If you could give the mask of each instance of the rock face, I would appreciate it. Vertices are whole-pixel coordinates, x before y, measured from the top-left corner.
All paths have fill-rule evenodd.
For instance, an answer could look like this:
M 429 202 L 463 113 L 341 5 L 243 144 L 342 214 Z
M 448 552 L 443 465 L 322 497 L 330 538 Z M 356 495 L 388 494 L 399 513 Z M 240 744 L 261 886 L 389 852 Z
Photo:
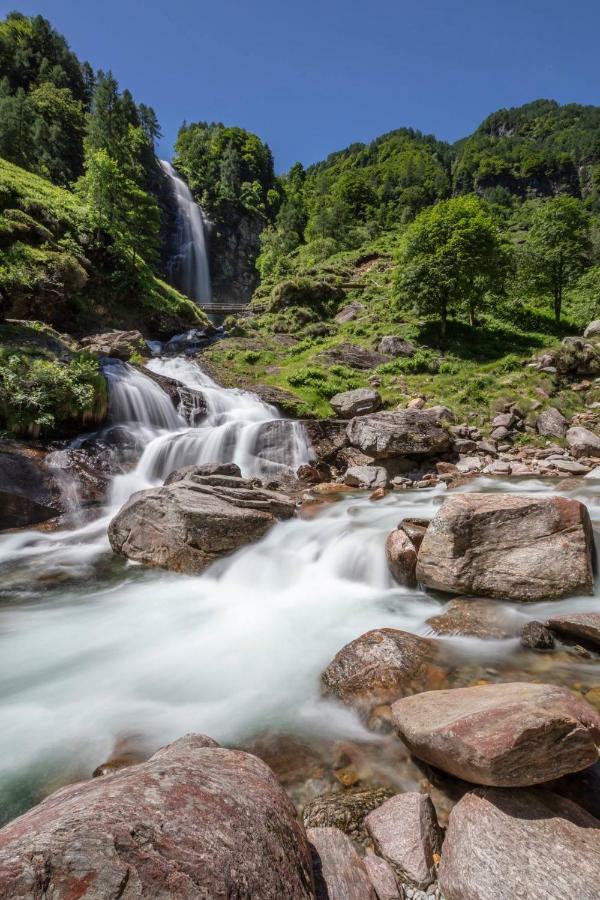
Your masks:
M 61 900 L 82 897 L 97 900 L 108 898 L 214 898 L 251 897 L 260 900 L 310 900 L 313 896 L 309 847 L 293 807 L 271 770 L 257 758 L 243 752 L 221 749 L 209 738 L 190 734 L 156 753 L 148 762 L 122 769 L 114 774 L 63 788 L 0 831 L 0 894 L 3 898 L 52 897 Z
M 16 528 L 38 524 L 56 516 L 61 511 L 60 494 L 58 486 L 44 462 L 44 454 L 16 441 L 1 440 L 0 445 L 0 529 Z
M 414 356 L 416 349 L 413 344 L 398 336 L 390 335 L 382 338 L 378 346 L 378 351 L 382 354 L 394 357 L 410 357 Z
M 386 539 L 385 549 L 387 562 L 392 575 L 398 584 L 411 588 L 415 588 L 417 584 L 416 574 L 417 550 L 408 535 L 401 527 L 391 532 Z
M 110 523 L 108 535 L 113 550 L 120 555 L 149 565 L 192 574 L 201 572 L 215 560 L 263 536 L 278 519 L 290 518 L 294 513 L 294 503 L 283 495 L 260 489 L 250 480 L 227 474 L 220 474 L 221 466 L 212 474 L 197 474 L 195 466 L 180 473 L 172 473 L 164 486 L 141 491 L 133 495 Z
M 466 795 L 452 810 L 442 853 L 439 881 L 445 900 L 565 900 L 570 897 L 579 900 L 597 900 L 600 881 L 600 821 L 570 801 L 547 791 L 530 789 L 516 792 L 480 789 Z
M 419 551 L 416 574 L 419 582 L 429 587 L 458 594 L 471 594 L 522 601 L 558 598 L 573 593 L 593 593 L 591 524 L 586 507 L 578 501 L 559 497 L 513 495 L 497 493 L 470 493 L 452 496 L 446 500 L 428 528 Z
M 396 456 L 433 456 L 447 451 L 451 445 L 449 433 L 441 424 L 441 420 L 428 410 L 408 409 L 392 412 L 381 412 L 354 419 L 348 424 L 347 433 L 349 443 L 374 458 L 388 458 Z
M 342 449 L 348 446 L 347 423 L 336 419 L 324 419 L 320 420 L 301 420 L 314 455 L 320 461 L 331 463 L 335 462 L 338 454 Z
M 566 434 L 566 441 L 568 447 L 575 457 L 584 457 L 588 456 L 595 457 L 600 457 L 600 437 L 585 427 L 579 426 L 569 428 Z
M 336 696 L 345 704 L 368 710 L 379 704 L 436 686 L 443 682 L 443 674 L 436 663 L 436 650 L 434 642 L 397 629 L 385 628 L 367 632 L 341 649 L 321 676 L 323 691 L 326 696 Z
M 381 396 L 377 390 L 365 388 L 359 388 L 359 389 L 338 393 L 331 398 L 330 403 L 337 415 L 343 418 L 350 418 L 357 416 L 365 415 L 377 411 L 381 405 Z
M 141 332 L 135 330 L 131 331 L 122 331 L 114 330 L 85 337 L 81 339 L 81 345 L 88 352 L 100 357 L 111 357 L 126 361 L 130 359 L 133 353 L 147 353 L 147 346 Z
M 600 740 L 600 715 L 588 704 L 566 689 L 552 685 L 509 683 L 428 692 L 397 700 L 393 706 L 393 720 L 398 734 L 416 757 L 464 780 L 483 785 L 517 787 L 542 783 L 585 768 L 597 760 Z
M 595 648 L 600 648 L 600 613 L 575 613 L 551 617 L 546 624 L 551 631 L 557 633 L 560 637 L 564 637 L 587 645 L 591 645 Z
M 550 407 L 541 411 L 537 419 L 536 427 L 539 434 L 543 436 L 561 438 L 565 436 L 567 429 L 567 421 L 557 408 Z
M 317 900 L 377 900 L 376 894 L 363 861 L 354 848 L 350 839 L 337 828 L 310 828 L 307 833 L 312 850 L 314 876 Z
M 404 879 L 419 889 L 426 889 L 435 879 L 436 866 L 435 859 L 441 849 L 441 834 L 432 802 L 426 794 L 410 792 L 395 795 L 368 815 L 365 821 L 368 830 L 378 851 Z

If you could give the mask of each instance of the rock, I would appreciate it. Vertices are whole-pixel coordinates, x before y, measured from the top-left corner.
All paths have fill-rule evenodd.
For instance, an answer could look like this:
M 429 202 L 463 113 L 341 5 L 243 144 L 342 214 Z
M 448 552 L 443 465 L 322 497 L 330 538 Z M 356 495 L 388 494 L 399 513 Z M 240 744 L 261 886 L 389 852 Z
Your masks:
M 594 320 L 587 326 L 584 332 L 584 337 L 591 337 L 600 336 L 600 320 Z
M 113 330 L 81 338 L 80 344 L 88 352 L 99 357 L 112 357 L 127 362 L 134 353 L 147 354 L 148 350 L 142 334 L 138 330 L 126 331 Z
M 62 509 L 60 490 L 51 470 L 46 466 L 44 452 L 22 443 L 10 440 L 0 440 L 0 529 L 27 527 L 41 523 L 58 515 Z
M 559 459 L 548 461 L 558 472 L 567 474 L 580 475 L 586 475 L 590 470 L 589 466 L 584 465 L 573 460 L 567 459 Z
M 210 463 L 206 464 L 191 465 L 175 470 L 168 475 L 164 482 L 165 486 L 171 485 L 194 476 L 201 478 L 213 476 L 224 476 L 226 480 L 222 481 L 225 486 L 229 484 L 228 478 L 241 478 L 241 471 L 238 465 L 233 463 Z
M 301 420 L 312 451 L 317 460 L 328 463 L 335 463 L 339 452 L 348 446 L 347 423 L 336 419 L 311 420 Z
M 548 407 L 540 412 L 537 419 L 536 426 L 538 432 L 541 436 L 563 438 L 567 430 L 567 421 L 560 411 L 553 407 Z
M 595 345 L 578 337 L 566 337 L 562 342 L 560 346 L 555 352 L 555 360 L 554 365 L 558 374 L 562 376 L 594 376 L 600 374 L 600 353 Z
M 431 520 L 411 517 L 406 517 L 399 523 L 398 528 L 402 529 L 407 535 L 417 550 L 419 549 L 430 521 Z
M 365 415 L 377 411 L 381 405 L 381 396 L 378 391 L 367 388 L 359 388 L 359 389 L 338 393 L 331 398 L 330 403 L 337 415 L 343 418 L 351 418 L 355 416 Z
M 289 391 L 269 385 L 258 384 L 252 386 L 252 392 L 256 394 L 265 402 L 273 406 L 286 416 L 299 417 L 305 407 L 305 403 L 298 397 Z
M 565 688 L 545 684 L 507 683 L 427 692 L 397 700 L 392 707 L 393 719 L 398 734 L 416 757 L 457 777 L 478 784 L 512 787 L 526 786 L 552 780 L 570 772 L 578 771 L 597 761 L 600 738 L 600 715 L 588 704 Z
M 351 321 L 353 321 L 366 311 L 366 310 L 363 304 L 356 302 L 351 302 L 351 303 L 338 312 L 334 317 L 334 321 L 341 324 Z
M 470 594 L 522 601 L 546 600 L 577 593 L 593 593 L 592 554 L 593 542 L 589 515 L 585 506 L 577 500 L 550 496 L 474 492 L 454 495 L 446 499 L 428 528 L 418 555 L 416 575 L 419 582 L 429 587 L 458 594 Z
M 450 635 L 473 636 L 485 639 L 502 639 L 518 635 L 519 627 L 519 618 L 517 614 L 496 601 L 476 598 L 453 599 L 445 606 L 442 612 L 429 618 L 426 623 L 437 635 Z
M 555 648 L 555 642 L 552 633 L 548 628 L 538 621 L 530 621 L 523 627 L 521 635 L 521 641 L 522 645 L 531 649 L 540 650 L 550 650 Z
M 456 464 L 456 468 L 459 473 L 464 474 L 480 471 L 484 468 L 484 461 L 478 456 L 467 456 L 460 459 Z
M 416 349 L 413 344 L 398 336 L 390 335 L 383 337 L 379 343 L 378 350 L 381 354 L 394 357 L 410 357 L 414 356 Z
M 491 433 L 491 439 L 495 441 L 503 441 L 510 438 L 511 433 L 505 426 L 500 426 L 493 429 Z
M 345 484 L 355 487 L 371 489 L 384 488 L 388 485 L 388 474 L 385 468 L 377 466 L 355 466 L 348 469 L 345 474 L 344 478 Z
M 581 457 L 600 457 L 600 437 L 585 427 L 579 426 L 568 428 L 566 435 L 567 446 L 576 458 Z
M 567 638 L 600 650 L 600 613 L 588 612 L 590 613 L 575 613 L 553 616 L 546 623 L 547 627 L 562 638 Z
M 509 430 L 516 424 L 517 420 L 516 416 L 512 412 L 508 412 L 497 415 L 492 421 L 492 428 L 504 428 Z
M 399 885 L 392 867 L 385 860 L 371 852 L 368 852 L 363 861 L 375 890 L 378 900 L 402 900 L 405 896 L 404 892 Z
M 566 900 L 573 897 L 579 900 L 596 900 L 600 881 L 600 822 L 570 801 L 545 790 L 504 791 L 496 789 L 478 789 L 464 796 L 451 812 L 439 872 L 439 884 L 446 900 Z
M 393 791 L 386 788 L 348 789 L 346 791 L 318 797 L 307 804 L 303 813 L 303 823 L 306 828 L 321 827 L 336 827 L 360 844 L 367 844 L 368 836 L 364 823 L 365 817 L 393 795 Z
M 299 480 L 312 484 L 317 484 L 330 479 L 331 475 L 330 471 L 323 471 L 329 468 L 322 463 L 318 466 L 314 466 L 307 464 L 303 464 L 298 469 L 296 475 Z
M 270 769 L 253 755 L 220 748 L 209 738 L 191 734 L 160 750 L 147 762 L 125 768 L 113 774 L 63 788 L 0 831 L 0 881 L 2 897 L 107 898 L 152 898 L 251 897 L 260 900 L 309 900 L 313 898 L 310 850 L 292 805 Z
M 290 518 L 294 513 L 295 503 L 283 495 L 258 488 L 253 481 L 226 475 L 203 475 L 187 470 L 182 479 L 177 472 L 169 476 L 169 484 L 135 493 L 111 521 L 108 534 L 113 551 L 127 558 L 153 566 L 193 574 L 203 571 L 214 561 L 263 536 L 278 519 Z
M 317 359 L 326 365 L 339 364 L 345 365 L 351 368 L 362 370 L 366 370 L 374 368 L 384 363 L 389 361 L 389 357 L 355 344 L 347 343 L 342 343 L 318 354 Z
M 362 711 L 368 711 L 375 706 L 443 683 L 444 675 L 436 663 L 437 650 L 433 641 L 394 628 L 384 628 L 367 632 L 342 648 L 322 674 L 321 679 L 324 696 L 335 696 L 345 704 L 357 707 Z
M 411 792 L 395 795 L 369 814 L 364 822 L 377 850 L 402 878 L 421 890 L 425 889 L 435 880 L 436 862 L 441 846 L 441 834 L 432 802 L 426 794 Z
M 454 442 L 455 451 L 461 455 L 467 455 L 475 453 L 477 450 L 477 444 L 474 440 L 468 439 L 455 439 Z
M 310 843 L 313 861 L 313 869 L 317 900 L 377 900 L 376 894 L 363 861 L 354 848 L 350 839 L 337 828 L 310 828 L 306 834 Z
M 387 536 L 385 547 L 386 557 L 390 571 L 397 583 L 408 588 L 415 588 L 417 584 L 416 576 L 417 550 L 406 532 L 398 527 Z
M 407 455 L 412 456 L 434 456 L 442 453 L 450 448 L 450 436 L 440 422 L 426 410 L 407 410 L 391 412 L 381 412 L 353 419 L 347 426 L 347 435 L 349 443 L 376 459 Z
M 500 476 L 507 476 L 511 474 L 512 468 L 511 464 L 507 461 L 503 460 L 495 460 L 491 463 L 483 468 L 483 474 L 488 474 Z
M 407 404 L 407 409 L 415 409 L 422 410 L 425 406 L 425 399 L 422 397 L 415 397 L 410 400 Z

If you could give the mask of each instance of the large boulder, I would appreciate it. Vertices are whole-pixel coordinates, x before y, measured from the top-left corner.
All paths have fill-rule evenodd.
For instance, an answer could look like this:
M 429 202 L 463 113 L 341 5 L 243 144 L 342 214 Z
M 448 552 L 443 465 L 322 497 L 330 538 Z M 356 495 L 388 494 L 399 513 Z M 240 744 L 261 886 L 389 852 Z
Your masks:
M 378 351 L 382 354 L 394 357 L 410 357 L 414 356 L 416 349 L 413 344 L 399 336 L 392 335 L 388 335 L 381 338 L 378 347 Z
M 593 343 L 578 337 L 568 337 L 563 339 L 560 346 L 554 353 L 554 365 L 559 375 L 564 376 L 594 376 L 600 374 L 600 351 Z
M 421 890 L 425 889 L 435 880 L 436 870 L 436 862 L 441 846 L 441 833 L 433 805 L 428 795 L 414 792 L 408 792 L 395 795 L 366 816 L 365 824 L 377 850 L 402 878 Z
M 338 828 L 309 828 L 307 835 L 311 845 L 316 896 L 317 900 L 378 900 L 376 893 L 364 863 L 348 837 Z
M 340 451 L 348 446 L 347 425 L 345 421 L 331 418 L 329 419 L 314 420 L 308 419 L 301 422 L 310 445 L 314 457 L 319 461 L 327 463 L 334 463 Z
M 58 900 L 150 897 L 154 900 L 249 897 L 259 900 L 310 900 L 314 898 L 309 846 L 293 807 L 271 770 L 261 761 L 247 753 L 219 748 L 212 740 L 198 735 L 188 735 L 156 753 L 149 761 L 119 770 L 114 774 L 63 788 L 0 831 L 0 894 L 1 898 L 51 897 Z
M 182 473 L 172 473 L 166 485 L 138 492 L 133 495 L 110 523 L 108 534 L 112 549 L 120 555 L 149 565 L 192 574 L 201 572 L 214 561 L 262 537 L 277 520 L 290 518 L 294 513 L 295 503 L 284 495 L 261 489 L 251 480 L 228 474 L 198 474 L 192 466 Z
M 416 575 L 417 549 L 406 532 L 400 527 L 390 532 L 386 540 L 385 549 L 388 566 L 393 577 L 398 584 L 410 588 L 415 588 L 417 584 Z
M 322 363 L 328 366 L 339 364 L 352 368 L 360 370 L 366 370 L 374 368 L 384 363 L 389 361 L 389 357 L 356 344 L 348 343 L 341 343 L 318 354 L 317 359 Z
M 600 336 L 600 320 L 594 320 L 588 324 L 584 332 L 584 337 L 596 337 Z
M 396 456 L 434 456 L 447 451 L 451 445 L 450 435 L 444 426 L 442 418 L 432 410 L 407 409 L 391 412 L 381 412 L 353 419 L 347 426 L 347 434 L 349 443 L 374 458 L 388 458 Z
M 445 676 L 437 663 L 437 648 L 433 641 L 394 628 L 383 628 L 367 632 L 348 644 L 339 651 L 321 676 L 324 696 L 335 696 L 344 703 L 368 712 L 376 705 L 387 703 L 398 698 L 442 684 Z
M 537 419 L 536 425 L 538 433 L 543 436 L 561 438 L 565 436 L 567 429 L 567 421 L 560 411 L 554 407 L 548 407 L 540 412 Z
M 600 740 L 600 715 L 587 703 L 564 688 L 552 685 L 520 683 L 478 685 L 478 686 L 426 692 L 397 700 L 392 707 L 393 719 L 397 732 L 414 756 L 459 778 L 478 784 L 496 786 L 526 786 L 546 782 L 568 773 L 582 770 L 597 760 Z
M 387 470 L 380 466 L 352 466 L 348 468 L 344 476 L 344 481 L 348 486 L 369 489 L 386 488 L 389 480 Z
M 577 500 L 553 496 L 531 496 L 497 493 L 463 493 L 447 498 L 428 528 L 419 551 L 416 574 L 419 582 L 429 587 L 457 594 L 469 594 L 524 601 L 532 601 L 558 598 L 571 593 L 593 593 L 592 553 L 593 543 L 590 519 L 586 507 Z
M 492 789 L 478 789 L 464 796 L 451 812 L 439 872 L 439 884 L 445 900 L 556 900 L 597 900 L 600 881 L 600 822 L 571 801 L 544 790 L 534 789 L 515 791 Z
M 16 441 L 0 440 L 0 529 L 25 527 L 38 524 L 58 515 L 62 506 L 59 486 L 52 473 L 46 464 L 44 452 Z
M 330 403 L 336 414 L 343 418 L 351 418 L 355 416 L 365 415 L 377 411 L 381 405 L 381 396 L 377 390 L 366 388 L 360 388 L 354 390 L 346 391 L 335 395 L 331 398 Z
M 586 613 L 568 613 L 551 617 L 546 623 L 547 627 L 562 638 L 592 646 L 595 649 L 600 649 L 600 613 L 590 612 Z
M 582 426 L 576 426 L 568 429 L 566 433 L 566 438 L 567 446 L 575 457 L 600 457 L 600 436 Z
M 134 353 L 148 353 L 146 342 L 138 330 L 126 331 L 113 330 L 81 338 L 80 344 L 88 352 L 99 357 L 110 357 L 119 359 L 123 361 L 128 361 Z

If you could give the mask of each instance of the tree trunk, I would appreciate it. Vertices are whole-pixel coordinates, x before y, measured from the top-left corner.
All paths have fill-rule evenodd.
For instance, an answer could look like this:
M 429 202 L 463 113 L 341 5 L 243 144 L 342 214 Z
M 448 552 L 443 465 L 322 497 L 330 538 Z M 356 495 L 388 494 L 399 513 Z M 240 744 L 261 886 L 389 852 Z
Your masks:
M 562 287 L 558 287 L 555 289 L 554 300 L 554 308 L 555 324 L 559 327 L 561 319 L 562 299 Z
M 475 313 L 475 306 L 473 302 L 469 302 L 469 323 L 471 327 L 475 327 L 477 323 Z
M 447 330 L 447 302 L 444 300 L 441 307 L 440 336 L 440 346 L 442 350 L 446 350 Z

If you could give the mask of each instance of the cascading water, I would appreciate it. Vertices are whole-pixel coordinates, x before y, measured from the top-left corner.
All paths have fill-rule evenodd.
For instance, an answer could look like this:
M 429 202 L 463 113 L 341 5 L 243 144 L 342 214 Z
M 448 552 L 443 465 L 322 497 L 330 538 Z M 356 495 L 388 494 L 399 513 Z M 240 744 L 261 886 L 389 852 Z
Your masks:
M 160 165 L 171 185 L 177 209 L 177 228 L 174 255 L 169 265 L 169 274 L 171 282 L 187 296 L 201 305 L 209 305 L 212 297 L 209 266 L 205 233 L 205 221 L 201 207 L 196 203 L 188 186 L 168 161 L 161 160 Z
M 167 394 L 155 383 L 132 366 L 114 359 L 104 359 L 102 369 L 108 383 L 109 393 L 109 417 L 112 424 L 137 425 L 146 426 L 169 430 L 175 430 L 185 425 L 185 421 L 179 416 Z

